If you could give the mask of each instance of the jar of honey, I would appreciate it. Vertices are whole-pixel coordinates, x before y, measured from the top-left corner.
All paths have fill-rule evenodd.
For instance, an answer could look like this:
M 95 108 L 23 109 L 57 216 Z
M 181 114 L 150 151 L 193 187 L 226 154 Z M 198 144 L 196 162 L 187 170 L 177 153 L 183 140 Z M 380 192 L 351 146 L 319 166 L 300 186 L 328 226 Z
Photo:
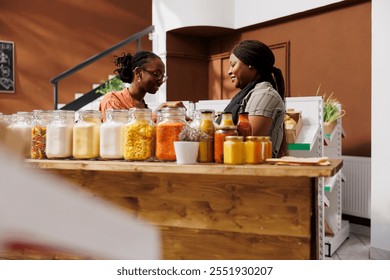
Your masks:
M 269 136 L 263 136 L 261 137 L 262 145 L 262 153 L 264 160 L 269 159 L 267 158 L 272 158 L 272 143 Z
M 246 137 L 245 146 L 245 162 L 248 164 L 258 164 L 263 162 L 264 158 L 262 152 L 262 147 L 263 143 L 262 141 L 262 137 L 258 136 L 248 136 Z
M 221 126 L 217 127 L 217 128 L 214 135 L 214 161 L 217 163 L 223 163 L 224 161 L 223 157 L 224 145 L 225 137 L 228 136 L 238 136 L 237 127 L 233 125 L 228 125 L 224 126 Z
M 224 144 L 224 152 L 223 156 L 224 160 L 224 164 L 229 164 L 233 165 L 244 164 L 245 162 L 245 148 L 243 140 L 245 138 L 242 136 L 226 136 Z
M 203 132 L 209 136 L 210 137 L 206 140 L 201 140 L 199 144 L 198 161 L 202 163 L 207 163 L 214 162 L 214 136 L 215 130 L 213 116 L 214 118 L 214 112 L 210 110 L 211 111 L 206 111 L 208 110 L 202 112 L 199 128 L 199 130 Z

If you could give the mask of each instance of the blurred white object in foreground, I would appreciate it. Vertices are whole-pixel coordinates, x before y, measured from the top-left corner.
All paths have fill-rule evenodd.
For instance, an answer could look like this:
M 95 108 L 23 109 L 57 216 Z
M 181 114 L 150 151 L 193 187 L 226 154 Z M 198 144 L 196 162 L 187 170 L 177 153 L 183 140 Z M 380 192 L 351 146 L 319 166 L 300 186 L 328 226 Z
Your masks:
M 47 174 L 37 169 L 29 169 L 23 166 L 23 162 L 16 152 L 4 143 L 4 127 L 0 127 L 0 252 L 22 247 L 40 249 L 78 256 L 94 259 L 134 259 L 143 260 L 160 258 L 160 235 L 157 229 L 139 221 L 129 214 L 67 183 L 56 177 Z

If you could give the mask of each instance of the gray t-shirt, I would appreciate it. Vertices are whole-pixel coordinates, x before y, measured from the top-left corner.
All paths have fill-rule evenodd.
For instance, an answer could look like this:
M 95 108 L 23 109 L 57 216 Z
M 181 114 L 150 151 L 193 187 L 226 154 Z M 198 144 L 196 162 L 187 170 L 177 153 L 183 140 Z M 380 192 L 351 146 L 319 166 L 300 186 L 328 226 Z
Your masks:
M 269 135 L 271 138 L 273 150 L 273 157 L 277 157 L 283 138 L 283 126 L 285 114 L 285 106 L 284 102 L 277 91 L 275 90 L 269 82 L 262 82 L 257 84 L 248 94 L 244 99 L 244 102 L 246 102 L 245 111 L 249 113 L 249 115 L 262 116 L 272 118 L 273 122 L 270 130 Z

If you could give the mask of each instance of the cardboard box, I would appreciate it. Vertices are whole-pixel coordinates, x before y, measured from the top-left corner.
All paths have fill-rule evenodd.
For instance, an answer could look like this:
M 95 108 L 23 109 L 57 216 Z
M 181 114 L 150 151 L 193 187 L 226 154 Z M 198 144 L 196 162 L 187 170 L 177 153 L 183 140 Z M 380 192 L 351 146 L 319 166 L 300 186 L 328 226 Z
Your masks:
M 298 136 L 301 130 L 303 125 L 301 113 L 300 111 L 296 111 L 293 109 L 287 109 L 286 115 L 290 116 L 295 122 L 295 124 L 285 123 L 285 127 L 286 141 L 288 143 L 295 143 Z

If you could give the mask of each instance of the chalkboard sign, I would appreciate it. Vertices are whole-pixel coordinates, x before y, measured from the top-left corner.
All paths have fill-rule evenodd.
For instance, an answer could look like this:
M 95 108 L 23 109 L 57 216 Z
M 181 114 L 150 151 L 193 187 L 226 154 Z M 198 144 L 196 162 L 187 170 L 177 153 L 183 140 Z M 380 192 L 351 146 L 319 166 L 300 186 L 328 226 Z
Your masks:
M 14 78 L 14 42 L 0 41 L 0 92 L 9 93 L 14 93 L 15 89 Z

